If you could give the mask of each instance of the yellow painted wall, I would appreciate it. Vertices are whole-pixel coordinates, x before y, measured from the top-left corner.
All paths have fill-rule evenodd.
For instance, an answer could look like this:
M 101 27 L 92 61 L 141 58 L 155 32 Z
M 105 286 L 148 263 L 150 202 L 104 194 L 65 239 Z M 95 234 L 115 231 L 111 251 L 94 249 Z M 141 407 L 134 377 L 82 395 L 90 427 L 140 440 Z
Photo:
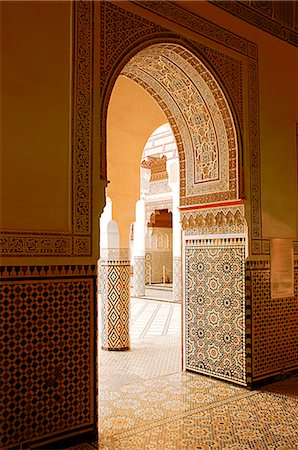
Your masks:
M 263 236 L 268 237 L 297 237 L 298 229 L 297 217 L 298 211 L 297 174 L 296 149 L 296 120 L 298 123 L 298 50 L 279 42 L 275 46 L 272 58 L 268 57 L 269 49 L 260 45 L 260 65 L 262 69 L 262 77 L 260 77 L 260 115 L 262 178 Z
M 114 87 L 109 105 L 107 127 L 107 144 L 108 178 L 110 182 L 106 194 L 111 198 L 113 205 L 113 219 L 118 223 L 120 235 L 120 247 L 128 247 L 130 224 L 135 221 L 135 203 L 140 197 L 140 165 L 143 149 L 152 132 L 161 125 L 168 121 L 157 104 L 145 90 L 129 79 L 119 75 Z
M 298 120 L 298 49 L 253 26 L 217 7 L 205 1 L 196 2 L 190 1 L 182 1 L 182 6 L 238 35 L 250 40 L 258 45 L 259 74 L 260 137 L 261 163 L 261 174 L 263 233 L 263 237 L 267 238 L 276 237 L 298 237 L 297 165 L 296 158 L 295 124 Z
M 5 230 L 46 231 L 70 231 L 70 138 L 71 51 L 71 2 L 16 2 L 1 2 L 1 177 L 1 212 L 0 227 Z
M 71 47 L 71 2 L 15 2 L 0 2 L 1 13 L 1 168 L 0 227 L 4 230 L 35 231 L 70 231 L 70 157 Z M 263 230 L 263 237 L 297 237 L 297 178 L 295 166 L 295 123 L 298 119 L 297 92 L 297 49 L 227 13 L 207 2 L 183 2 L 182 6 L 258 44 L 259 57 L 260 109 L 260 124 Z M 110 181 L 108 192 L 114 203 L 115 219 L 120 225 L 122 246 L 128 246 L 127 238 L 130 224 L 134 219 L 134 206 L 139 194 L 139 163 L 144 144 L 154 129 L 166 121 L 161 111 L 148 94 L 131 81 L 120 78 L 116 83 L 110 103 L 108 123 L 108 177 Z M 131 9 L 189 38 L 207 41 L 196 34 L 130 3 Z M 100 150 L 96 139 L 94 153 L 96 163 Z M 98 218 L 94 213 L 94 229 Z M 93 244 L 96 251 L 97 243 L 95 238 Z M 93 106 L 98 109 L 99 101 Z M 94 189 L 94 198 L 98 192 Z

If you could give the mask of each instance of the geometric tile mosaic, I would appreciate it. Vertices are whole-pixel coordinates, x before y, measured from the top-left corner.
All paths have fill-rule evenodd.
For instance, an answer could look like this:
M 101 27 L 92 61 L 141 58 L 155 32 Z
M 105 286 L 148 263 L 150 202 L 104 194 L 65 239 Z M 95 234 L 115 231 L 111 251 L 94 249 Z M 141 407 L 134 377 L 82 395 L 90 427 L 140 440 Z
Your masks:
M 193 373 L 179 371 L 180 365 L 176 365 L 176 371 L 171 374 L 172 364 L 168 364 L 168 373 L 163 371 L 162 363 L 173 345 L 179 351 L 178 335 L 163 335 L 164 325 L 159 328 L 159 333 L 153 338 L 138 338 L 146 333 L 140 329 L 141 322 L 145 331 L 149 320 L 154 317 L 153 323 L 160 324 L 160 320 L 151 309 L 150 317 L 145 313 L 144 306 L 157 303 L 155 307 L 164 306 L 169 310 L 180 306 L 138 299 L 132 299 L 131 330 L 134 336 L 130 352 L 101 352 L 100 361 L 99 414 L 99 441 L 78 446 L 72 449 L 79 450 L 92 450 L 96 449 L 117 450 L 196 450 L 200 449 L 235 450 L 265 450 L 269 449 L 292 450 L 297 447 L 298 378 L 294 377 L 263 387 L 261 391 L 249 391 L 241 386 Z M 156 371 L 151 369 L 156 365 Z
M 130 278 L 130 261 L 106 261 L 102 260 L 100 272 L 101 284 L 101 330 L 102 348 L 108 350 L 124 350 L 128 349 L 130 345 L 129 334 L 129 312 L 130 292 L 129 288 Z
M 123 432 L 119 434 L 115 433 L 111 438 L 106 438 L 103 442 L 99 439 L 99 448 L 112 449 L 123 449 L 138 450 L 142 449 L 159 450 L 195 450 L 200 449 L 233 450 L 251 449 L 274 450 L 278 449 L 283 450 L 297 449 L 298 436 L 297 425 L 297 401 L 291 398 L 281 398 L 265 393 L 244 393 L 238 396 L 230 396 L 226 399 L 205 405 L 201 404 L 198 408 L 187 412 L 178 414 L 170 418 L 158 421 L 153 425 Z M 270 408 L 274 413 L 269 415 Z
M 74 278 L 3 281 L 0 291 L 3 323 L 2 328 L 3 350 L 1 377 L 2 382 L 1 408 L 4 413 L 2 421 L 2 444 L 6 448 L 19 448 L 43 436 L 49 437 L 62 432 L 72 432 L 79 429 L 91 430 L 95 419 L 94 413 L 96 400 L 94 382 L 95 351 L 94 334 L 94 278 Z
M 283 388 L 285 384 L 293 383 L 293 378 L 279 383 L 278 393 L 267 391 L 249 391 L 241 387 L 197 374 L 181 372 L 138 382 L 133 382 L 115 387 L 102 387 L 100 391 L 100 414 L 99 441 L 74 448 L 78 450 L 95 449 L 118 450 L 195 450 L 201 449 L 232 450 L 297 450 L 298 436 L 298 402 L 295 396 L 285 394 Z M 297 393 L 297 377 L 296 379 L 296 395 Z
M 117 433 L 115 428 L 113 436 L 105 435 L 105 439 L 99 439 L 99 448 L 109 449 L 152 450 L 192 450 L 203 449 L 230 450 L 251 449 L 274 450 L 278 449 L 283 450 L 297 449 L 298 436 L 297 425 L 297 417 L 298 407 L 297 402 L 294 398 L 280 397 L 266 393 L 242 393 L 238 395 L 233 395 L 226 393 L 227 397 L 220 400 L 215 400 L 209 404 L 201 402 L 198 407 L 184 412 L 179 412 L 168 418 L 156 420 L 150 425 L 132 429 L 123 429 L 122 432 Z M 208 388 L 202 390 L 208 392 Z M 268 412 L 272 410 L 272 415 Z
M 240 387 L 229 385 L 207 378 L 202 377 L 198 379 L 198 375 L 181 372 L 120 385 L 116 387 L 102 385 L 100 389 L 99 410 L 101 438 L 108 438 L 120 434 L 127 437 L 140 430 L 146 430 L 147 426 L 157 425 L 162 421 L 183 415 L 188 411 L 194 411 L 203 402 L 205 407 L 219 401 L 223 401 L 228 397 L 234 397 L 243 394 Z
M 220 240 L 205 239 L 186 241 L 185 254 L 185 336 L 186 346 L 185 351 L 186 369 L 188 369 L 246 385 L 245 331 L 245 238 L 228 238 Z
M 251 284 L 252 324 L 252 332 L 253 344 L 252 348 L 253 366 L 253 381 L 271 376 L 279 373 L 283 373 L 298 367 L 298 300 L 298 267 L 296 266 L 294 272 L 294 296 L 283 298 L 271 298 L 270 271 L 270 267 L 263 267 L 261 262 L 252 268 L 247 270 L 247 274 L 250 278 Z

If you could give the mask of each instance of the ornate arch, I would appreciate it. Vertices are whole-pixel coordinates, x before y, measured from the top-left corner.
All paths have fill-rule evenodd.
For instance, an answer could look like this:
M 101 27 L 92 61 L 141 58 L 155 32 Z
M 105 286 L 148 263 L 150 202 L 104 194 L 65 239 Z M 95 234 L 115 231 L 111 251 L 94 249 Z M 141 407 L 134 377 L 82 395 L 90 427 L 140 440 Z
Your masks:
M 230 111 L 236 132 L 237 143 L 239 152 L 238 165 L 242 164 L 243 103 L 242 92 L 242 62 L 234 57 L 223 54 L 212 48 L 195 41 L 187 39 L 168 30 L 133 13 L 129 12 L 110 2 L 106 1 L 101 3 L 101 41 L 102 45 L 101 54 L 101 139 L 102 150 L 101 155 L 101 178 L 106 179 L 106 124 L 108 105 L 115 82 L 126 66 L 139 54 L 148 48 L 152 48 L 157 45 L 174 45 L 189 52 L 196 61 L 204 66 L 220 89 Z M 233 38 L 230 44 L 242 53 L 252 53 L 246 41 L 235 43 Z M 149 85 L 148 90 L 162 108 L 166 106 L 154 91 Z M 143 80 L 135 78 L 136 82 L 146 88 Z M 226 31 L 222 37 L 226 41 L 230 33 Z M 239 184 L 242 195 L 242 180 Z M 173 128 L 175 122 L 169 120 Z M 208 203 L 210 199 L 206 198 L 204 202 Z M 221 41 L 221 36 L 214 40 Z M 238 173 L 242 176 L 241 168 Z M 121 28 L 116 24 L 121 23 Z M 212 32 L 210 36 L 214 37 Z
M 171 43 L 154 44 L 141 51 L 126 64 L 121 74 L 132 79 L 148 91 L 161 107 L 171 124 L 177 143 L 180 161 L 180 205 L 195 205 L 220 202 L 239 199 L 238 180 L 238 156 L 237 137 L 233 119 L 228 103 L 218 83 L 211 73 L 201 61 L 183 46 Z
M 186 368 L 244 384 L 249 381 L 246 368 L 251 363 L 246 359 L 245 284 L 245 259 L 247 255 L 247 224 L 243 210 L 249 204 L 249 228 L 253 253 L 262 253 L 261 211 L 259 183 L 260 170 L 258 130 L 258 114 L 257 49 L 256 45 L 203 19 L 186 14 L 183 26 L 187 29 L 189 20 L 195 19 L 198 40 L 186 39 L 146 19 L 107 1 L 100 4 L 107 23 L 103 22 L 101 73 L 102 103 L 102 151 L 105 159 L 105 129 L 107 109 L 111 92 L 117 78 L 121 73 L 138 83 L 152 95 L 167 116 L 176 139 L 180 162 L 180 203 L 182 207 L 182 223 L 185 229 L 184 264 L 186 277 L 190 282 L 185 293 L 186 322 L 185 333 L 190 345 L 185 353 Z M 196 269 L 199 259 L 206 263 L 201 275 L 204 282 L 205 305 L 201 304 L 201 314 L 205 314 L 203 326 L 209 338 L 199 342 L 204 345 L 198 361 L 198 334 L 197 299 L 198 289 Z M 222 262 L 226 259 L 233 261 L 233 272 L 228 275 L 237 281 L 224 291 L 237 300 L 232 311 L 223 313 L 221 297 L 226 280 L 222 274 Z M 247 189 L 248 200 L 244 205 L 239 180 L 239 149 L 241 155 L 242 131 L 248 151 L 249 173 Z M 235 339 L 232 350 L 226 345 L 221 331 L 216 338 L 208 324 L 211 308 L 217 311 L 216 325 L 220 331 L 228 324 Z M 163 9 L 170 12 L 176 6 L 171 2 L 145 2 L 158 10 Z M 207 267 L 217 267 L 215 276 L 218 290 L 209 284 L 209 273 Z M 213 48 L 212 40 L 227 48 L 227 52 Z M 210 41 L 206 45 L 200 40 L 201 35 Z M 107 166 L 103 159 L 102 169 Z
M 198 39 L 188 39 L 169 30 L 135 13 L 106 0 L 100 4 L 101 41 L 100 79 L 101 139 L 101 178 L 106 180 L 106 119 L 109 100 L 115 82 L 121 72 L 129 61 L 146 48 L 159 44 L 175 44 L 189 51 L 202 62 L 212 75 L 220 87 L 224 95 L 232 115 L 237 137 L 238 153 L 238 198 L 246 197 L 250 205 L 245 214 L 249 224 L 250 246 L 252 254 L 259 254 L 266 250 L 267 241 L 262 239 L 260 179 L 258 89 L 258 61 L 257 46 L 253 43 L 234 34 L 229 31 L 202 18 L 185 11 L 177 16 L 185 28 L 191 23 L 196 25 Z M 165 17 L 169 14 L 175 16 L 177 7 L 171 3 L 164 4 L 160 2 L 148 5 Z M 244 188 L 243 146 L 246 145 L 248 152 L 245 186 L 245 193 Z M 206 44 L 199 39 L 200 35 L 208 39 L 210 44 Z M 216 49 L 216 43 L 225 47 L 227 51 Z M 185 206 L 187 210 L 196 205 L 196 201 Z M 148 1 L 141 5 L 146 9 Z M 179 160 L 182 168 L 184 162 Z M 182 183 L 181 189 L 185 188 Z

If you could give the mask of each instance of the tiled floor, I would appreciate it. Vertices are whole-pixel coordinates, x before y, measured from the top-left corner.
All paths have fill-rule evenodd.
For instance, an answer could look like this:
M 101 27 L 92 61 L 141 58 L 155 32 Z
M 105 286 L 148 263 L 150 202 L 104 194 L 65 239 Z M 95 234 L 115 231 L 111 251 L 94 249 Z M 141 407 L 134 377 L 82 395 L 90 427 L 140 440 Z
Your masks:
M 124 352 L 112 352 L 102 351 L 100 355 L 100 381 L 102 388 L 109 386 L 113 386 L 146 380 L 154 377 L 166 375 L 172 373 L 179 372 L 181 368 L 180 332 L 181 322 L 181 305 L 172 303 L 152 301 L 132 298 L 131 301 L 131 326 L 130 330 L 131 342 L 131 350 Z
M 266 387 L 259 391 L 252 391 L 221 381 L 195 374 L 180 371 L 180 305 L 139 300 L 133 300 L 131 319 L 131 352 L 101 352 L 100 365 L 100 402 L 99 421 L 100 434 L 98 443 L 81 445 L 77 449 L 136 450 L 181 450 L 222 449 L 239 450 L 246 449 L 283 450 L 298 449 L 298 376 Z

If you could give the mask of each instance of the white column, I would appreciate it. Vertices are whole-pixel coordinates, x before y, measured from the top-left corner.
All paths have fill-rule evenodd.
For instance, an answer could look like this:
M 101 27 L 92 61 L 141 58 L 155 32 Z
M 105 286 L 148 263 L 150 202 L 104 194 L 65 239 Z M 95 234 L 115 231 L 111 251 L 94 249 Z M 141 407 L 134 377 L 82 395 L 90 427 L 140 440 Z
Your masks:
M 180 198 L 179 193 L 175 192 L 173 195 L 173 211 L 172 215 L 173 233 L 173 300 L 179 302 L 181 301 L 181 227 L 179 207 Z
M 108 224 L 112 219 L 112 202 L 110 198 L 106 196 L 106 204 L 100 217 L 100 248 L 103 249 L 108 248 L 108 241 L 107 243 L 108 235 Z
M 173 232 L 173 296 L 173 300 L 179 302 L 181 301 L 181 227 L 179 207 L 180 205 L 180 193 L 179 170 L 179 166 L 178 161 L 176 158 L 173 160 L 169 160 L 167 164 L 167 169 L 169 176 L 169 184 L 172 190 L 173 196 L 172 224 Z
M 136 218 L 134 230 L 134 257 L 133 280 L 133 292 L 135 297 L 144 296 L 145 294 L 145 246 L 146 224 L 145 205 L 145 201 L 142 199 L 137 201 L 136 206 Z

